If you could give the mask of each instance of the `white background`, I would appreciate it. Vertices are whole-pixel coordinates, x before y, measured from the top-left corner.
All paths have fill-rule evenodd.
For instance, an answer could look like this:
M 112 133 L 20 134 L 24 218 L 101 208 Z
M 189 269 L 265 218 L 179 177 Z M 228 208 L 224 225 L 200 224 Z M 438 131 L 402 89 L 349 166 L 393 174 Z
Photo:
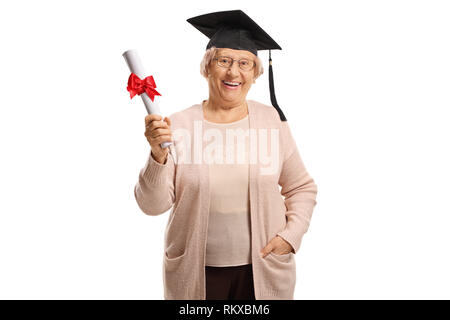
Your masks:
M 145 66 L 155 78 L 161 96 L 159 105 L 166 116 L 209 98 L 207 84 L 198 71 L 208 39 L 186 22 L 186 18 L 214 11 L 243 9 L 284 48 L 272 52 L 277 100 L 288 119 L 305 165 L 317 184 L 319 191 L 311 225 L 296 256 L 297 274 L 296 299 L 450 299 L 450 242 L 449 165 L 450 5 L 445 1 L 246 1 L 153 1 L 142 1 L 29 1 L 3 2 L 0 6 L 0 107 L 1 167 L 0 172 L 0 299 L 163 299 L 162 268 L 164 230 L 169 212 L 153 218 L 140 212 L 134 198 L 133 189 L 150 148 L 143 134 L 145 109 L 139 97 L 130 100 L 126 87 L 129 71 L 121 54 L 128 49 L 138 49 Z M 270 104 L 268 85 L 268 51 L 259 51 L 266 71 L 249 92 L 248 98 Z

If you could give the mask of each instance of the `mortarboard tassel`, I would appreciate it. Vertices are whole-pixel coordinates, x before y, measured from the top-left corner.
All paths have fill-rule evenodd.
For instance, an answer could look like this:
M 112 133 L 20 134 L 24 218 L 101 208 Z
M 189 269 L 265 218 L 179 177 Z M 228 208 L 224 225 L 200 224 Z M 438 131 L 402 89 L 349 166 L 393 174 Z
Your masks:
M 273 106 L 278 111 L 281 121 L 287 121 L 287 120 L 282 111 L 278 105 L 276 99 L 274 87 L 273 77 L 272 62 L 271 55 L 271 51 L 269 48 L 269 85 L 271 102 Z

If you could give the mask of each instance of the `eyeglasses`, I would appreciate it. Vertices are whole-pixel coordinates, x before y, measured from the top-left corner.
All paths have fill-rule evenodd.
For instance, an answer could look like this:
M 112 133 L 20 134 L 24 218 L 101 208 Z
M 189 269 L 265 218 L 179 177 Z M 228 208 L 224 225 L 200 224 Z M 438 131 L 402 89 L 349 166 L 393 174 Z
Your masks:
M 245 59 L 235 60 L 229 57 L 224 56 L 220 56 L 216 58 L 213 59 L 216 60 L 218 65 L 225 68 L 229 68 L 233 66 L 234 61 L 237 61 L 239 65 L 240 69 L 245 70 L 243 71 L 248 71 L 252 70 L 255 64 L 253 60 Z

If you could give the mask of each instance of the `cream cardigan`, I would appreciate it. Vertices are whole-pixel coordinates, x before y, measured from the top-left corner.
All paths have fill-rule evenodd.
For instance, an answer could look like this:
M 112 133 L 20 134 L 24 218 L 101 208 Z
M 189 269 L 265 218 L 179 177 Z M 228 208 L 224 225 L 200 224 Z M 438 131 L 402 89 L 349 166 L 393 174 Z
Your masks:
M 277 152 L 279 164 L 274 172 L 262 170 L 267 165 L 258 160 L 250 164 L 249 173 L 249 188 L 251 223 L 252 263 L 256 299 L 293 299 L 296 277 L 296 267 L 294 254 L 298 252 L 303 235 L 308 229 L 313 210 L 316 204 L 317 186 L 306 170 L 287 122 L 281 121 L 275 108 L 247 99 L 249 118 L 249 129 L 254 131 L 253 155 L 257 156 L 262 149 L 267 148 L 267 143 L 260 147 L 264 137 L 277 137 L 275 144 L 269 138 L 265 139 Z M 165 164 L 160 164 L 154 160 L 150 154 L 144 168 L 140 171 L 138 181 L 134 190 L 136 200 L 141 210 L 147 215 L 159 215 L 171 209 L 165 232 L 165 241 L 163 263 L 164 299 L 183 299 L 204 300 L 206 296 L 205 279 L 205 255 L 209 210 L 209 189 L 208 162 L 203 159 L 202 151 L 208 144 L 202 132 L 203 115 L 202 104 L 197 104 L 170 116 L 172 136 L 174 141 Z M 295 252 L 283 255 L 270 254 L 263 259 L 260 255 L 260 250 L 277 234 L 292 245 Z

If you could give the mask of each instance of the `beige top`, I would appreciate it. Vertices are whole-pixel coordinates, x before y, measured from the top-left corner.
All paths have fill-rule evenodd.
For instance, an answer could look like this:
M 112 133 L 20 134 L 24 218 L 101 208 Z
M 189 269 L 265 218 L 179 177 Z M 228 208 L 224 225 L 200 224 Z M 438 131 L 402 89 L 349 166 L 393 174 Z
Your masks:
M 249 125 L 247 116 L 242 119 L 229 123 L 213 123 L 204 119 L 204 129 L 208 130 L 210 139 L 207 148 L 209 157 L 210 204 L 208 230 L 206 248 L 206 266 L 235 266 L 247 264 L 251 264 L 251 233 L 248 186 L 249 167 L 248 158 L 249 142 L 248 133 Z

